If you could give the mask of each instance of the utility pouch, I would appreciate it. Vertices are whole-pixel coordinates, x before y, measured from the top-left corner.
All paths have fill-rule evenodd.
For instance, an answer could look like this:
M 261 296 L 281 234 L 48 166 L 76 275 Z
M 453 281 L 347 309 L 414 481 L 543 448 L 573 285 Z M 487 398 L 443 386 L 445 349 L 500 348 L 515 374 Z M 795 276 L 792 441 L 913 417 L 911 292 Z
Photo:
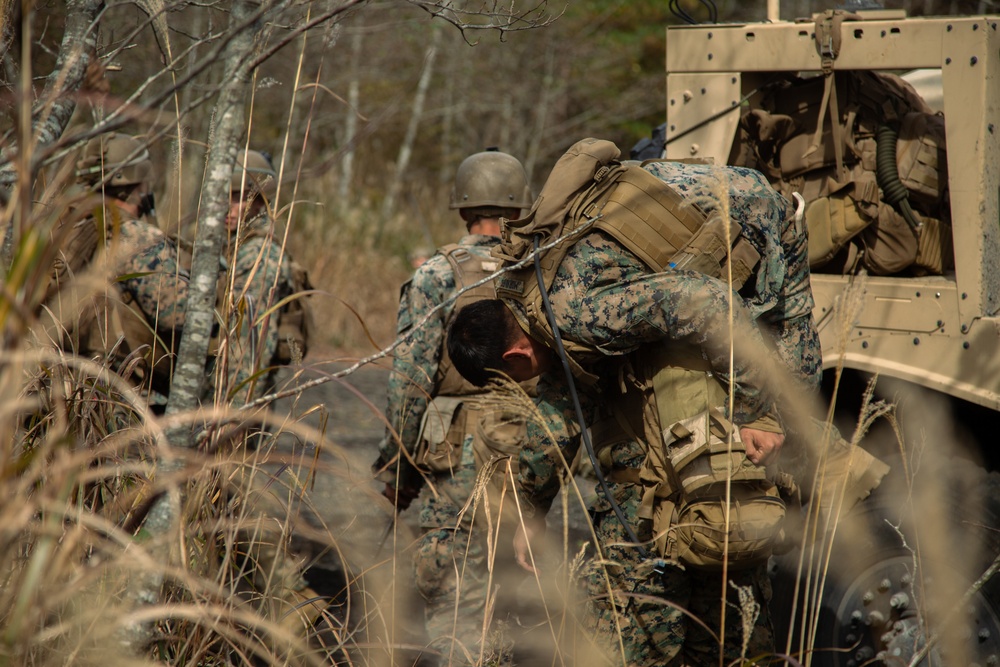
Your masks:
M 470 410 L 462 408 L 469 397 L 437 396 L 428 405 L 422 421 L 415 456 L 416 463 L 433 472 L 452 472 L 457 469 L 461 462 L 464 439 L 467 432 L 466 425 Z
M 516 504 L 514 497 L 518 455 L 526 440 L 527 434 L 527 423 L 523 413 L 509 409 L 488 409 L 479 413 L 479 417 L 476 421 L 473 442 L 473 452 L 475 463 L 484 497 L 484 501 L 479 504 L 480 508 L 488 507 L 490 514 L 486 517 L 487 525 L 498 520 L 508 519 L 512 524 L 517 518 Z
M 954 267 L 953 241 L 951 225 L 944 221 L 923 215 L 918 237 L 917 254 L 912 267 L 915 273 L 926 275 L 940 275 L 945 271 Z
M 852 188 L 846 188 L 811 201 L 805 210 L 805 218 L 808 228 L 808 254 L 810 267 L 819 267 L 831 260 L 847 242 L 874 222 L 874 218 L 861 210 L 851 192 Z
M 657 432 L 674 493 L 665 500 L 673 506 L 670 518 L 661 511 L 652 511 L 656 535 L 667 529 L 669 537 L 666 543 L 686 566 L 705 569 L 721 568 L 725 562 L 731 570 L 753 567 L 767 560 L 781 536 L 786 508 L 774 483 L 767 478 L 765 469 L 749 461 L 737 428 L 724 416 L 725 390 L 712 374 L 698 368 L 697 358 L 693 363 L 681 360 L 679 365 L 660 364 L 650 380 L 656 406 Z M 642 477 L 648 477 L 645 463 Z M 672 521 L 670 526 L 661 525 L 668 520 Z
M 275 356 L 275 362 L 284 365 L 300 360 L 307 354 L 310 335 L 314 329 L 313 314 L 309 295 L 303 293 L 313 289 L 307 270 L 292 259 L 290 266 L 293 290 L 297 296 L 283 307 L 279 316 L 278 329 L 278 344 Z
M 947 186 L 947 154 L 944 121 L 942 116 L 918 112 L 910 112 L 903 117 L 899 133 L 897 147 L 897 163 L 900 179 L 908 191 L 908 196 L 913 204 L 922 210 L 933 211 L 942 203 Z

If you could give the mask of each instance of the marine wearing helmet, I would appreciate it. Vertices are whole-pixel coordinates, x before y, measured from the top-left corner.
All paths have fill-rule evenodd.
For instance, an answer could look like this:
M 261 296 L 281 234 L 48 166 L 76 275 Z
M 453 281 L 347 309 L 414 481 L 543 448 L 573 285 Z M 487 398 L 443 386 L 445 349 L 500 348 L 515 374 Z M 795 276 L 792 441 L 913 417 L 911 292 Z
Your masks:
M 457 170 L 451 196 L 450 209 L 457 209 L 468 227 L 479 219 L 500 217 L 515 218 L 522 209 L 528 209 L 532 206 L 533 198 L 524 167 L 518 159 L 495 148 L 491 148 L 465 158 Z
M 123 208 L 137 217 L 153 212 L 152 176 L 153 168 L 147 145 L 138 138 L 120 133 L 111 132 L 91 139 L 85 146 L 77 163 L 76 173 L 77 181 L 108 198 L 124 204 Z
M 236 159 L 231 177 L 230 194 L 230 208 L 226 218 L 227 227 L 234 231 L 241 221 L 251 221 L 266 215 L 268 206 L 277 191 L 277 173 L 268 154 L 260 151 L 252 150 L 244 150 Z

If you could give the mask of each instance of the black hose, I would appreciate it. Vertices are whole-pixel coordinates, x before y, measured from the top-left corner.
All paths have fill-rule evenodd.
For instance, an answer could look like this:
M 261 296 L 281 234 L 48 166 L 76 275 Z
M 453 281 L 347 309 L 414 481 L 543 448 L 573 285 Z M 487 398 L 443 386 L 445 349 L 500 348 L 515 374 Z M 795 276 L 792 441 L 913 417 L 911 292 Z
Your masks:
M 584 418 L 582 408 L 567 354 L 564 347 L 547 294 L 547 288 L 545 284 L 539 257 L 539 239 L 540 235 L 536 234 L 533 239 L 534 262 L 538 284 L 546 315 L 566 378 L 581 432 L 581 437 L 588 455 L 591 461 L 599 484 L 616 516 L 624 528 L 629 538 L 637 547 L 642 558 L 648 558 L 649 554 L 641 544 L 639 539 L 610 490 L 602 471 L 598 458 L 591 442 Z
M 917 220 L 908 200 L 908 190 L 899 177 L 896 154 L 897 154 L 898 133 L 892 126 L 885 124 L 879 126 L 876 133 L 876 180 L 883 193 L 883 200 L 898 210 L 907 223 L 915 230 L 919 228 L 920 224 Z

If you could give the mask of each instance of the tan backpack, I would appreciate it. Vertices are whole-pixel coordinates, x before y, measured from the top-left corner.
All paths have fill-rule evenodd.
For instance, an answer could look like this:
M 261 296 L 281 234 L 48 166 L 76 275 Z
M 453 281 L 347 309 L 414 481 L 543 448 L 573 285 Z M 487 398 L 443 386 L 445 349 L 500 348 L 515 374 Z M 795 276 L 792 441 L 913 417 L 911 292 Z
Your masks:
M 639 434 L 649 449 L 633 480 L 644 488 L 639 517 L 651 520 L 657 552 L 662 556 L 675 558 L 689 566 L 705 569 L 720 568 L 726 562 L 731 569 L 754 567 L 767 560 L 781 538 L 786 507 L 775 484 L 768 477 L 765 469 L 749 461 L 738 429 L 725 416 L 726 388 L 707 369 L 707 363 L 693 350 L 659 348 L 643 350 L 634 356 L 628 390 L 613 400 L 614 412 L 624 431 Z M 625 407 L 638 402 L 646 406 L 641 416 Z M 598 454 L 605 464 L 607 455 Z

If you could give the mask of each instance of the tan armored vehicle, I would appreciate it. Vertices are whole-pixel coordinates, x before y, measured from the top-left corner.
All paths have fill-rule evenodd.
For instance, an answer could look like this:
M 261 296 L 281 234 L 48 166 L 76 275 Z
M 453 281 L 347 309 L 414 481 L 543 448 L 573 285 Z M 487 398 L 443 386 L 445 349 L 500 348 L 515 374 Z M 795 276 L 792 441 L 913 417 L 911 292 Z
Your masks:
M 868 531 L 851 532 L 845 518 L 830 551 L 825 543 L 806 553 L 803 572 L 796 572 L 799 596 L 794 618 L 778 604 L 774 619 L 787 636 L 778 643 L 804 664 L 1000 665 L 1000 583 L 988 568 L 1000 552 L 996 507 L 1000 490 L 994 476 L 1000 439 L 1000 235 L 1000 17 L 907 18 L 901 11 L 826 13 L 802 21 L 672 27 L 667 29 L 666 158 L 702 158 L 760 169 L 785 195 L 797 200 L 809 229 L 812 282 L 827 374 L 845 373 L 838 402 L 856 398 L 871 375 L 887 397 L 898 402 L 902 439 L 891 476 L 858 512 Z M 947 402 L 925 402 L 930 395 L 947 398 Z M 905 77 L 932 83 L 905 84 Z

